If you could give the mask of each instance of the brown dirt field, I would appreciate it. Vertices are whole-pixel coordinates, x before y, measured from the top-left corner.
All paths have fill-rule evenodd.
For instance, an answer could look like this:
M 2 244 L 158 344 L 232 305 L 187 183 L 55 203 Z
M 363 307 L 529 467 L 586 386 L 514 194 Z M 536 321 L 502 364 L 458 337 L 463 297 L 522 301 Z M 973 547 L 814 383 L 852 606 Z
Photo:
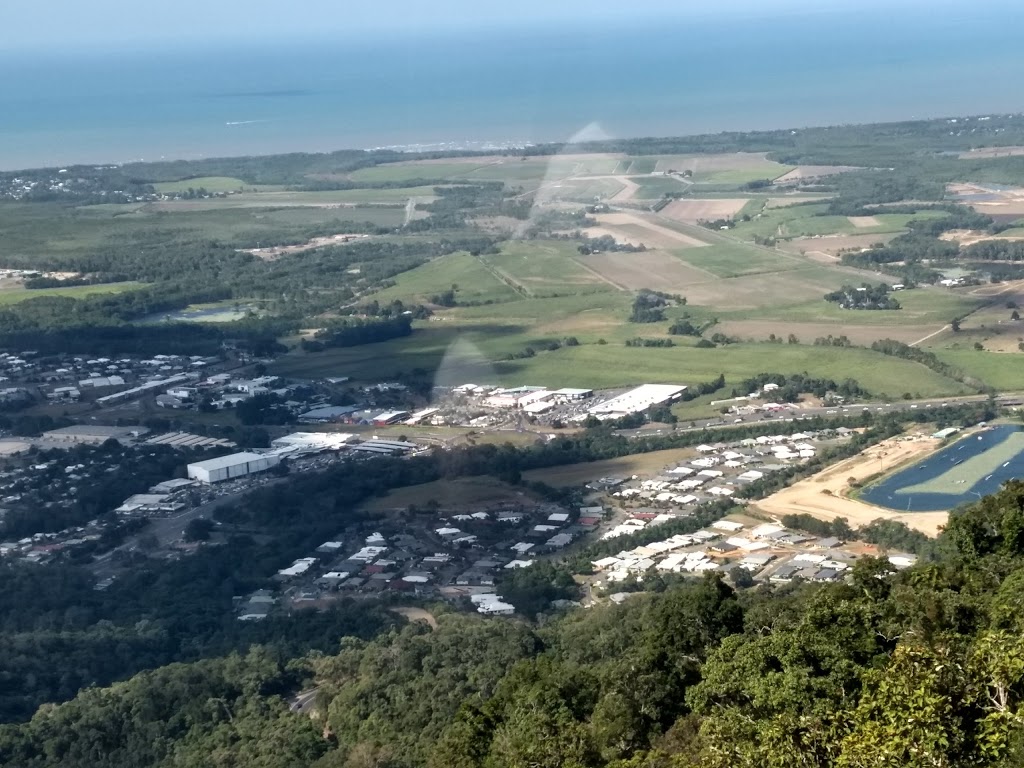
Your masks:
M 868 228 L 880 226 L 881 222 L 874 216 L 848 216 L 847 219 L 855 228 Z
M 804 344 L 809 343 L 816 338 L 830 334 L 834 336 L 845 335 L 856 345 L 868 345 L 874 341 L 885 338 L 889 338 L 908 343 L 915 342 L 937 330 L 937 326 L 915 326 L 846 325 L 827 323 L 817 323 L 774 321 L 741 321 L 735 320 L 720 322 L 711 330 L 746 340 L 764 341 L 773 333 L 778 337 L 786 338 L 790 333 L 795 334 Z
M 894 238 L 897 233 L 889 233 L 887 234 L 833 235 L 826 236 L 797 238 L 780 244 L 780 248 L 793 253 L 798 253 L 802 251 L 807 254 L 815 252 L 836 256 L 840 251 L 869 248 L 877 243 L 885 243 Z
M 597 219 L 603 234 L 606 230 L 619 242 L 629 242 L 636 245 L 642 242 L 649 247 L 660 248 L 672 248 L 706 246 L 708 243 L 660 225 L 637 214 L 625 213 L 598 214 Z M 596 228 L 589 228 L 587 233 L 594 232 Z M 617 229 L 622 235 L 615 235 Z
M 669 204 L 660 211 L 660 215 L 677 221 L 694 223 L 701 220 L 710 221 L 731 218 L 741 211 L 749 200 L 744 198 L 737 199 L 689 199 L 677 200 Z
M 1007 216 L 1024 217 L 1024 199 L 1008 200 L 1004 202 L 967 203 L 978 212 L 992 216 Z
M 905 437 L 886 440 L 855 456 L 838 463 L 763 500 L 756 502 L 755 507 L 763 512 L 779 517 L 786 514 L 805 513 L 826 521 L 845 516 L 853 527 L 862 527 L 879 518 L 895 520 L 934 537 L 947 520 L 946 512 L 899 513 L 845 497 L 843 493 L 849 489 L 848 478 L 862 481 L 877 474 L 881 468 L 891 470 L 897 466 L 923 457 L 941 447 L 941 441 L 915 436 L 912 440 Z
M 1024 216 L 1024 188 L 1019 187 L 1002 190 L 996 190 L 985 185 L 966 182 L 947 184 L 946 188 L 947 194 L 954 198 L 959 198 L 958 201 L 973 208 L 980 213 L 1005 216 L 1010 215 Z M 983 195 L 989 199 L 975 201 L 970 198 L 975 195 Z
M 671 292 L 689 290 L 698 282 L 720 280 L 716 276 L 692 266 L 664 251 L 650 250 L 645 252 L 633 253 L 606 252 L 581 256 L 577 260 L 614 284 L 628 290 L 647 288 Z
M 972 149 L 958 155 L 960 159 L 978 159 L 1002 157 L 1024 155 L 1024 147 L 1018 146 L 1008 146 L 1004 147 L 992 147 Z
M 778 183 L 825 177 L 859 169 L 855 167 L 849 166 L 807 165 L 801 165 L 775 180 Z

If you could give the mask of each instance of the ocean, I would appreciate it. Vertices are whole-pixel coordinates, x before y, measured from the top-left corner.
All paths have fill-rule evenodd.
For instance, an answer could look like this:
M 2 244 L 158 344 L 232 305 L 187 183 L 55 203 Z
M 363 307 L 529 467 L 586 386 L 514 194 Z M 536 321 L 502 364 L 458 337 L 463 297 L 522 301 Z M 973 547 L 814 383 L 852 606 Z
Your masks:
M 352 36 L 306 43 L 254 42 L 251 46 L 130 52 L 35 52 L 31 55 L 0 55 L 0 169 L 61 165 L 392 146 L 406 148 L 475 148 L 570 140 L 574 135 L 620 137 L 686 134 L 1024 111 L 1024 61 L 1019 40 L 1024 8 L 954 13 L 937 2 L 934 12 L 830 13 L 762 19 L 722 16 L 693 22 L 645 20 L 616 26 L 570 25 L 546 29 L 489 29 L 447 36 Z

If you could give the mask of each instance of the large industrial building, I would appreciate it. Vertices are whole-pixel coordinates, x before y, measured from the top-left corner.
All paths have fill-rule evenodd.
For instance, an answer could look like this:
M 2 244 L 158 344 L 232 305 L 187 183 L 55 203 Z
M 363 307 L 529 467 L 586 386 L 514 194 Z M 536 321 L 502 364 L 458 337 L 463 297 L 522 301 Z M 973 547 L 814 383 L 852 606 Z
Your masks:
M 268 470 L 280 462 L 280 457 L 272 454 L 265 455 L 253 453 L 242 452 L 187 465 L 187 477 L 209 484 L 220 482 Z
M 620 418 L 626 415 L 643 411 L 652 406 L 675 401 L 686 390 L 685 386 L 675 385 L 645 384 L 608 401 L 599 404 L 589 409 L 589 413 L 600 419 Z

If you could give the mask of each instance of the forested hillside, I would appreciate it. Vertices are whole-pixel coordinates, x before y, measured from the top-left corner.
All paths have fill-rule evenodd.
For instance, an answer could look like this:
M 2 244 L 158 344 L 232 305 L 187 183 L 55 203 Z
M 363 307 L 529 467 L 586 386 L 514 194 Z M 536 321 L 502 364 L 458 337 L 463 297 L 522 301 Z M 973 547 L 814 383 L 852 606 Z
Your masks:
M 702 765 L 714 767 L 1019 766 L 1024 759 L 1020 708 L 1024 693 L 1024 481 L 955 514 L 931 561 L 896 574 L 884 559 L 859 560 L 848 583 L 829 585 L 794 584 L 739 592 L 713 577 L 538 623 L 445 613 L 435 631 L 419 623 L 366 640 L 342 639 L 338 651 L 290 662 L 258 647 L 244 655 L 164 667 L 108 689 L 89 689 L 67 704 L 42 707 L 30 722 L 0 729 L 0 764 L 32 767 L 255 766 L 494 768 L 541 766 L 660 768 Z M 319 686 L 313 715 L 288 712 L 288 695 L 310 684 Z

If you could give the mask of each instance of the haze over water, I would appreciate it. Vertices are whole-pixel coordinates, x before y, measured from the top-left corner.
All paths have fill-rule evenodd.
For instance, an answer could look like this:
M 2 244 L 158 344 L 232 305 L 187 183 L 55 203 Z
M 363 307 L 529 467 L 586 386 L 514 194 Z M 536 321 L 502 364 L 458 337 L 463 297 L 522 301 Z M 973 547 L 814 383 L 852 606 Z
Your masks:
M 1024 8 L 1002 10 L 999 20 L 939 10 L 928 14 L 909 11 L 831 14 L 764 19 L 720 17 L 687 24 L 648 21 L 631 26 L 563 25 L 553 29 L 487 30 L 449 38 L 356 37 L 305 45 L 263 42 L 248 47 L 75 54 L 0 55 L 0 66 L 11 75 L 0 80 L 0 168 L 198 157 L 381 146 L 562 141 L 594 120 L 611 136 L 679 135 L 713 131 L 791 127 L 1024 110 L 1024 57 L 1018 55 Z

